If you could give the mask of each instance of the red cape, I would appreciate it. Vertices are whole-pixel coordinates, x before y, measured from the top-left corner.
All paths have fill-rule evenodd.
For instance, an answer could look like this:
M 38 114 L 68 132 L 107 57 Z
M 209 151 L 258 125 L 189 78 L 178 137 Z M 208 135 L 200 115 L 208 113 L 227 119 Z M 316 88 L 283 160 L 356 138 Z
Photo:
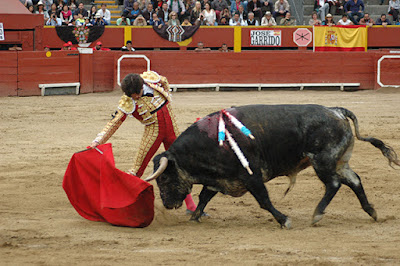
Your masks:
M 111 144 L 105 144 L 97 147 L 103 154 L 95 149 L 91 149 L 76 153 L 72 156 L 65 174 L 63 182 L 63 187 L 72 205 L 81 216 L 89 220 L 107 222 L 115 225 L 135 227 L 146 227 L 151 223 L 154 217 L 154 197 L 153 186 L 137 177 L 126 173 L 116 168 L 115 165 Z

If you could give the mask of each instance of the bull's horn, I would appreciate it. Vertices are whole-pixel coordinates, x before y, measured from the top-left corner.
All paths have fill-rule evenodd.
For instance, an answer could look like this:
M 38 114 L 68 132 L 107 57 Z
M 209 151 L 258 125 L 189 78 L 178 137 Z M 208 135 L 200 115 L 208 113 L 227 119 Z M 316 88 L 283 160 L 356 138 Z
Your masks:
M 165 170 L 168 165 L 168 159 L 166 157 L 162 157 L 160 160 L 160 165 L 159 167 L 152 175 L 145 179 L 146 182 L 148 182 L 155 179 L 161 175 Z

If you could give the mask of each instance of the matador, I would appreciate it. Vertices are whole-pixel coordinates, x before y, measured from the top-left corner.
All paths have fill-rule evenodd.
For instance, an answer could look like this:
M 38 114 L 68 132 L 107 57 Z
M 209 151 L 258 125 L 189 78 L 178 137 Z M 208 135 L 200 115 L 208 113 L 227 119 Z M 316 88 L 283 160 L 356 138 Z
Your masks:
M 121 88 L 124 93 L 119 102 L 118 108 L 113 117 L 93 141 L 91 145 L 92 148 L 105 143 L 109 139 L 125 120 L 127 116 L 137 118 L 145 127 L 144 134 L 140 143 L 139 150 L 136 155 L 133 166 L 128 172 L 133 175 L 141 177 L 151 159 L 157 151 L 162 142 L 166 150 L 169 148 L 179 134 L 179 130 L 176 123 L 176 120 L 171 107 L 171 98 L 170 89 L 167 78 L 160 75 L 153 71 L 148 71 L 141 74 L 128 74 L 123 80 L 121 84 Z M 190 194 L 186 197 L 185 202 L 189 213 L 194 211 L 197 208 Z

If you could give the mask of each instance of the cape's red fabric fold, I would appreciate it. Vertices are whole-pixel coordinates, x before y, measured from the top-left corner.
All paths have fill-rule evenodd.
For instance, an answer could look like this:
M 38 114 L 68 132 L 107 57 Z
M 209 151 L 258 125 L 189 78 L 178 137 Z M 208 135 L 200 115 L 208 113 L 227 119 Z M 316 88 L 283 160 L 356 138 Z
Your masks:
M 97 147 L 103 154 L 96 150 L 92 149 L 77 153 L 72 156 L 65 174 L 63 182 L 63 187 L 72 205 L 81 216 L 89 220 L 109 222 L 114 225 L 137 227 L 146 227 L 151 223 L 154 217 L 154 197 L 153 186 L 137 177 L 128 174 L 115 168 L 115 164 L 111 144 L 105 144 Z

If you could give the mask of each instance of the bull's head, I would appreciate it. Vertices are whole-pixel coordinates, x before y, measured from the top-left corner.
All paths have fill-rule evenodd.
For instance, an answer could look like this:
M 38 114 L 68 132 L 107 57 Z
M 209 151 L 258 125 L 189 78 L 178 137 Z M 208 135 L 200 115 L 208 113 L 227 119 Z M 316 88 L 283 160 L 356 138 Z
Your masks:
M 191 190 L 191 185 L 179 175 L 179 171 L 177 167 L 176 163 L 174 159 L 168 159 L 167 155 L 165 153 L 158 155 L 153 159 L 154 165 L 154 173 L 149 177 L 144 180 L 148 182 L 154 179 L 156 179 L 160 191 L 160 195 L 163 202 L 164 206 L 168 209 L 178 208 L 182 206 L 183 201 L 190 192 Z

